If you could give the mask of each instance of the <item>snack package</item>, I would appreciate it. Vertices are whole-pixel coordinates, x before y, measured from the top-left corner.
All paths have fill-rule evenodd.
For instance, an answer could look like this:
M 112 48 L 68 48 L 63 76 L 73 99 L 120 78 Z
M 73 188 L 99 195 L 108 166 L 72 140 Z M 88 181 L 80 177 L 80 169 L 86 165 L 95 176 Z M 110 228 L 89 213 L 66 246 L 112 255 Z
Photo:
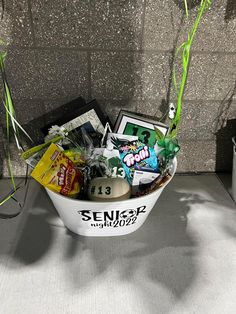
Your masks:
M 81 187 L 82 176 L 80 172 L 76 170 L 72 161 L 67 157 L 64 154 L 58 147 L 58 146 L 52 143 L 42 157 L 34 169 L 31 175 L 32 177 L 45 187 L 46 187 L 53 191 L 69 197 L 77 197 L 80 191 Z
M 135 169 L 136 170 L 153 172 L 155 173 L 159 172 L 158 165 L 158 160 L 154 149 L 144 144 L 139 141 L 132 141 L 134 142 L 130 142 L 127 144 L 121 144 L 119 148 L 120 157 L 122 165 L 126 173 L 128 182 L 132 184 Z

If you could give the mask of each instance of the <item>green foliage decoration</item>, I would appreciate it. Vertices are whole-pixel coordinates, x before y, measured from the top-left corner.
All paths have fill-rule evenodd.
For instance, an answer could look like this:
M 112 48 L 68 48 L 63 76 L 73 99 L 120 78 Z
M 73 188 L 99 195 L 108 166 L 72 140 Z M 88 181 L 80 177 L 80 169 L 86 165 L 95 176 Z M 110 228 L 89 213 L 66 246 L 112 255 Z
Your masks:
M 198 9 L 198 13 L 191 30 L 188 34 L 188 38 L 177 48 L 176 53 L 176 58 L 180 53 L 182 57 L 182 73 L 180 82 L 179 87 L 176 80 L 176 72 L 174 67 L 173 76 L 173 81 L 174 85 L 177 95 L 177 107 L 175 116 L 171 123 L 170 132 L 171 136 L 176 136 L 181 114 L 182 104 L 184 92 L 187 81 L 191 49 L 196 34 L 202 17 L 209 8 L 212 3 L 212 0 L 202 0 Z
M 6 145 L 4 145 L 4 152 L 7 166 L 8 170 L 8 174 L 11 180 L 11 190 L 9 194 L 5 197 L 0 200 L 0 206 L 13 197 L 18 189 L 16 185 L 12 168 L 12 164 L 10 154 L 10 141 L 11 133 L 13 133 L 18 150 L 23 150 L 23 147 L 20 141 L 20 132 L 23 132 L 32 142 L 32 140 L 25 130 L 20 125 L 17 120 L 13 102 L 11 94 L 11 90 L 9 85 L 7 79 L 5 68 L 5 62 L 7 54 L 7 44 L 0 38 L 0 44 L 1 48 L 0 53 L 0 72 L 2 80 L 3 87 L 2 93 L 0 93 L 1 101 L 4 107 L 5 111 L 5 118 L 6 126 L 1 128 L 6 131 Z
M 164 167 L 167 167 L 170 160 L 176 155 L 180 148 L 178 144 L 177 138 L 177 134 L 178 128 L 180 122 L 182 106 L 184 91 L 186 86 L 188 74 L 191 48 L 199 26 L 201 20 L 204 15 L 211 5 L 213 0 L 202 0 L 199 6 L 196 18 L 192 27 L 188 34 L 187 38 L 176 50 L 175 57 L 177 58 L 181 53 L 182 61 L 182 69 L 180 82 L 178 85 L 176 78 L 176 70 L 174 66 L 173 73 L 173 83 L 176 91 L 177 97 L 177 101 L 176 112 L 174 117 L 171 121 L 169 130 L 168 134 L 164 137 L 156 128 L 157 143 L 162 149 L 161 154 L 164 163 Z M 188 11 L 187 0 L 184 0 L 186 15 L 188 18 Z

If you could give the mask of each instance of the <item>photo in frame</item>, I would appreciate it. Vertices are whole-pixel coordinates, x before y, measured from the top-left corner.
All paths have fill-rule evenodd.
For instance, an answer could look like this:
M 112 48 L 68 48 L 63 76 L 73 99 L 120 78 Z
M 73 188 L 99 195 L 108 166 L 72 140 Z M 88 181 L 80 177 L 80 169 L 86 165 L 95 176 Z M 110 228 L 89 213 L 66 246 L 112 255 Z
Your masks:
M 151 147 L 155 146 L 156 139 L 156 135 L 155 128 L 156 128 L 164 134 L 162 135 L 166 135 L 168 131 L 168 126 L 162 123 L 142 116 L 135 113 L 129 112 L 130 111 L 121 110 L 115 124 L 114 131 L 116 133 L 138 136 L 139 140 L 144 143 Z
M 110 120 L 103 113 L 99 105 L 96 100 L 94 100 L 88 103 L 78 103 L 77 108 L 66 114 L 63 117 L 52 122 L 48 125 L 42 128 L 42 132 L 46 135 L 50 127 L 54 125 L 62 126 L 69 131 L 69 132 L 73 130 L 77 130 L 83 126 L 88 133 L 94 132 L 98 132 L 102 134 L 104 133 L 106 123 Z M 76 104 L 76 99 L 70 103 L 75 102 Z

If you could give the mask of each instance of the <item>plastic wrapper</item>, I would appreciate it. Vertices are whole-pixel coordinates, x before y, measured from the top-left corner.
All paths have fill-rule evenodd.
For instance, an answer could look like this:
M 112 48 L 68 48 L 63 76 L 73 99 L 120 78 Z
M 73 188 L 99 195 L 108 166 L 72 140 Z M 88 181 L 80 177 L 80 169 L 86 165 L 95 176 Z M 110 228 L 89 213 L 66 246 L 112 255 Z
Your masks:
M 160 176 L 160 173 L 159 173 L 144 171 L 135 170 L 134 173 L 132 184 L 132 194 L 133 196 L 137 196 L 141 193 L 142 193 L 146 190 L 151 187 L 154 180 Z
M 53 143 L 58 143 L 60 142 L 62 138 L 59 136 L 55 136 L 57 137 L 52 138 L 48 141 L 44 143 L 33 147 L 29 149 L 21 154 L 21 158 L 29 165 L 33 168 L 35 167 L 46 151 L 52 142 Z
M 60 150 L 58 146 L 52 143 L 42 157 L 34 169 L 31 175 L 32 177 L 45 187 L 46 187 L 53 191 L 69 197 L 77 197 L 79 193 L 81 188 L 82 176 L 81 172 L 76 169 L 73 163 L 69 158 L 64 155 L 63 151 Z
M 85 166 L 85 158 L 84 153 L 77 149 L 77 148 L 73 148 L 64 151 L 65 156 L 67 156 L 73 163 L 76 167 L 81 166 L 79 167 Z
M 109 166 L 107 159 L 104 155 L 103 157 L 104 148 L 95 148 L 91 154 L 90 158 L 87 160 L 87 164 L 90 169 L 90 178 L 92 179 L 96 177 L 111 177 L 112 170 Z
M 154 149 L 144 144 L 139 141 L 133 141 L 126 143 L 122 143 L 118 145 L 119 152 L 122 165 L 126 173 L 127 179 L 130 184 L 132 184 L 135 169 L 136 170 L 152 172 L 157 173 L 159 171 L 158 164 L 158 160 Z
M 167 173 L 168 174 L 158 176 L 151 184 L 146 185 L 146 187 L 142 186 L 144 187 L 138 191 L 137 191 L 135 195 L 133 193 L 133 196 L 138 197 L 143 196 L 149 194 L 153 192 L 164 185 L 165 183 L 171 179 L 171 175 Z

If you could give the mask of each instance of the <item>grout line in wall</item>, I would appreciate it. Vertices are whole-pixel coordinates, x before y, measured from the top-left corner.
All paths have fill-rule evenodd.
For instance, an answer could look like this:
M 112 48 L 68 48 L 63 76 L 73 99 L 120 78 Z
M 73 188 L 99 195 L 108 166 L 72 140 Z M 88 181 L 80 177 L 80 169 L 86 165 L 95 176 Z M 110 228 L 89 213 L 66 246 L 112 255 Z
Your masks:
M 32 13 L 32 9 L 31 0 L 29 0 L 27 1 L 28 5 L 28 12 L 30 27 L 32 36 L 33 46 L 30 48 L 35 48 L 37 47 L 35 35 L 34 28 L 33 17 Z
M 215 55 L 236 55 L 236 51 L 207 51 L 193 50 L 192 53 L 192 55 L 196 54 L 201 55 L 210 55 L 208 54 Z
M 143 24 L 141 24 L 140 47 L 141 49 L 135 53 L 141 54 L 144 54 L 143 46 L 144 42 L 144 30 L 145 24 L 146 8 L 146 0 L 144 0 L 143 7 L 142 19 L 141 23 Z M 144 70 L 142 66 L 141 67 L 141 74 L 140 72 L 141 77 L 143 76 L 143 72 Z M 138 102 L 135 106 L 135 111 L 138 111 Z
M 132 101 L 133 102 L 145 102 L 152 101 L 156 103 L 156 102 L 161 101 L 162 98 L 151 99 L 149 98 L 143 99 L 125 98 L 121 99 L 107 98 L 102 99 L 102 98 L 97 99 L 101 101 L 115 102 L 119 102 L 123 103 Z M 23 97 L 19 97 L 14 100 L 19 101 L 24 101 L 28 99 L 35 101 L 46 101 L 44 100 L 53 101 L 60 100 L 63 98 L 59 97 L 48 98 L 39 97 L 33 98 Z M 209 100 L 207 99 L 197 99 L 193 100 L 187 100 L 183 101 L 186 103 L 195 104 L 203 103 L 203 104 L 207 102 L 207 103 L 211 103 L 222 102 L 222 99 Z M 69 95 L 68 97 L 64 97 L 65 101 L 71 99 Z M 235 99 L 231 102 L 234 104 L 236 104 L 236 99 Z M 201 105 L 199 106 L 205 106 L 203 105 L 199 104 Z M 174 101 L 172 98 L 171 101 Z
M 91 101 L 92 97 L 92 92 L 91 88 L 92 90 L 91 83 L 91 52 L 89 51 L 88 50 L 87 54 L 88 74 L 88 97 Z
M 141 26 L 140 45 L 141 50 L 143 50 L 144 38 L 144 33 L 145 23 L 146 7 L 146 0 L 144 0 L 143 7 L 143 11 L 141 21 Z
M 137 53 L 144 52 L 140 49 L 135 50 L 129 49 L 104 49 L 100 48 L 76 47 L 67 47 L 49 46 L 41 46 L 33 47 L 27 46 L 29 47 L 19 46 L 17 45 L 14 47 L 19 48 L 33 49 L 44 50 L 49 50 L 56 51 L 54 50 L 63 51 L 71 51 L 90 52 L 113 52 L 122 52 L 127 53 L 125 52 L 132 53 Z
M 194 138 L 194 142 L 205 142 L 203 143 L 214 142 L 215 144 L 215 139 L 216 135 L 215 134 L 212 138 L 208 138 L 202 139 Z M 193 138 L 184 138 L 178 137 L 178 141 L 180 145 L 180 146 L 184 143 L 188 144 L 189 143 L 193 143 Z
M 129 49 L 107 49 L 97 48 L 69 47 L 62 47 L 52 46 L 48 47 L 44 46 L 29 46 L 11 45 L 12 48 L 20 49 L 33 50 L 38 50 L 53 51 L 57 50 L 58 51 L 65 51 L 86 52 L 105 52 L 110 53 L 108 52 L 115 53 L 113 52 L 123 53 L 152 53 L 161 54 L 170 53 L 174 50 L 172 49 L 166 50 L 144 49 L 139 49 L 135 50 Z M 222 56 L 229 55 L 236 55 L 236 51 L 229 52 L 225 51 L 202 51 L 194 50 L 196 51 L 192 51 L 192 55 L 224 55 Z

